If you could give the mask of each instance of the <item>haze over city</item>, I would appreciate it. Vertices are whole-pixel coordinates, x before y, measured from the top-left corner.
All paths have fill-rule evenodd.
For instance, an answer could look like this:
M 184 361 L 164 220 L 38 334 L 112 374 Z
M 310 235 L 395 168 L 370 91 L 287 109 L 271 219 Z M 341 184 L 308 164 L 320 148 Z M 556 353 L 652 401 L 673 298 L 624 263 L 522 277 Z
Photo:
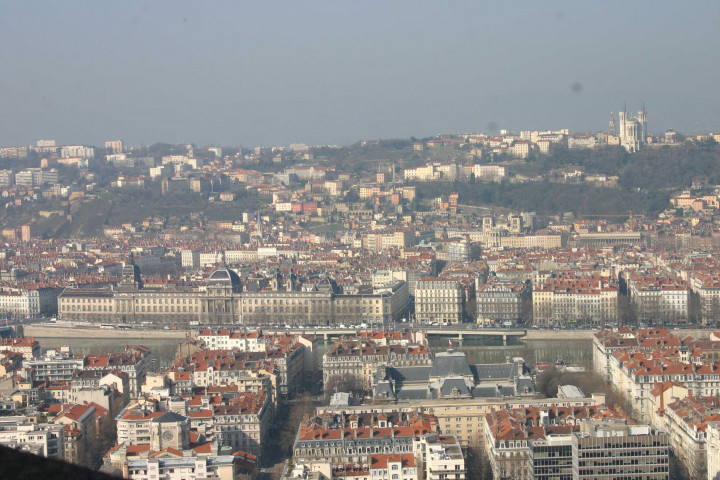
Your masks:
M 3 2 L 0 18 L 0 261 L 0 477 L 17 479 L 238 480 L 716 480 L 720 479 L 720 117 L 717 2 L 500 2 L 359 1 L 157 2 Z
M 100 144 L 108 138 L 123 138 L 128 145 L 159 142 L 235 145 L 349 144 L 362 139 L 432 136 L 438 133 L 567 128 L 573 131 L 604 131 L 609 113 L 620 109 L 624 101 L 634 110 L 644 101 L 651 115 L 650 133 L 660 133 L 670 128 L 689 133 L 720 129 L 720 99 L 714 84 L 720 73 L 712 52 L 718 41 L 717 20 L 720 8 L 718 2 L 506 2 L 502 3 L 458 2 L 447 5 L 432 2 L 217 2 L 210 5 L 193 2 L 21 2 L 5 2 L 0 22 L 0 63 L 4 65 L 0 91 L 4 114 L 0 122 L 0 145 L 30 144 L 39 138 L 54 138 L 63 143 Z

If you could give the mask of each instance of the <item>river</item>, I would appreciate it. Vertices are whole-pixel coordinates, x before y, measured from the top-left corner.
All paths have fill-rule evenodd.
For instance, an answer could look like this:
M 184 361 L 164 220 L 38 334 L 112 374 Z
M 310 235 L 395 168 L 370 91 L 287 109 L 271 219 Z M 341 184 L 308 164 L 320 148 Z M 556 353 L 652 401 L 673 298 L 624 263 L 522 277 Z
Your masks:
M 592 340 L 537 340 L 509 341 L 507 346 L 503 346 L 501 341 L 489 339 L 479 339 L 475 340 L 465 340 L 461 346 L 455 340 L 453 349 L 465 352 L 470 363 L 504 363 L 506 358 L 521 357 L 527 362 L 533 364 L 541 362 L 552 363 L 558 360 L 589 367 L 592 360 Z M 177 339 L 160 338 L 156 339 L 98 339 L 46 337 L 36 337 L 44 351 L 66 345 L 70 346 L 73 352 L 83 354 L 120 352 L 129 344 L 141 344 L 149 347 L 158 359 L 158 366 L 166 366 L 174 359 L 178 343 Z M 431 351 L 436 352 L 448 348 L 447 340 L 436 338 L 430 341 Z M 318 350 L 320 355 L 324 354 L 331 345 L 320 340 Z

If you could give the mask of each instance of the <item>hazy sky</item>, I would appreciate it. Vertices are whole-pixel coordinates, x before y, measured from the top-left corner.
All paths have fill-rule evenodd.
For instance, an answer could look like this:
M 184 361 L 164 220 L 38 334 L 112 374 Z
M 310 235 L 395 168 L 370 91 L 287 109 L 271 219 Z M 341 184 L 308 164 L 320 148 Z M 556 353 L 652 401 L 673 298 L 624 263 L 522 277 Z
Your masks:
M 491 128 L 606 130 L 610 110 L 617 112 L 624 101 L 633 112 L 645 101 L 650 131 L 655 134 L 671 127 L 683 132 L 720 131 L 720 1 L 479 2 L 327 0 L 201 2 L 167 1 L 0 1 L 0 145 L 29 144 L 40 138 L 66 143 L 102 144 L 106 140 L 122 138 L 128 144 L 163 142 L 230 145 L 347 144 L 363 139 L 431 136 L 438 133 L 487 131 Z

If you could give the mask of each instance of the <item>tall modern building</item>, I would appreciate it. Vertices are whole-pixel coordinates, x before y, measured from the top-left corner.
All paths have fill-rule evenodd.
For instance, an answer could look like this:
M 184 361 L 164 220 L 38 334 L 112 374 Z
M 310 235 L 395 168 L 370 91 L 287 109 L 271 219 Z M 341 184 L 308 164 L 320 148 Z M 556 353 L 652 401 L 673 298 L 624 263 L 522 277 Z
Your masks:
M 546 438 L 528 441 L 528 478 L 532 480 L 573 480 L 573 455 L 572 440 L 570 435 L 548 435 Z
M 616 480 L 622 478 L 630 478 L 640 480 L 667 480 L 669 476 L 669 441 L 667 433 L 661 430 L 654 430 L 646 425 L 628 425 L 597 422 L 586 422 L 581 425 L 581 430 L 572 434 L 573 470 L 573 479 Z
M 124 149 L 122 140 L 115 140 L 111 141 L 105 141 L 105 148 L 108 154 L 118 154 L 123 153 Z

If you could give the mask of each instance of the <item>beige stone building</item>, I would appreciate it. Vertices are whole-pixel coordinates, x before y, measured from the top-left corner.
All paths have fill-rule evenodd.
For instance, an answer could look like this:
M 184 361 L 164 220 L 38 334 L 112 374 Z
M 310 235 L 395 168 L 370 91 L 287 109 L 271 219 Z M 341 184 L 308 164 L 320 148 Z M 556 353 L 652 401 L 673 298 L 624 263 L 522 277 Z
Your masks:
M 333 281 L 326 279 L 305 289 L 288 291 L 279 289 L 250 292 L 243 291 L 239 276 L 231 269 L 219 268 L 210 275 L 204 288 L 179 287 L 165 288 L 146 288 L 143 284 L 137 266 L 130 264 L 123 269 L 123 280 L 116 289 L 66 288 L 58 297 L 59 315 L 64 319 L 76 321 L 110 322 L 132 324 L 148 321 L 158 324 L 175 325 L 189 325 L 191 321 L 203 324 L 242 324 L 259 325 L 278 324 L 301 325 L 337 325 L 345 323 L 389 323 L 400 318 L 407 311 L 408 289 L 404 282 L 396 282 L 390 287 L 363 290 L 356 293 L 342 293 Z M 404 238 L 407 232 L 400 232 Z
M 533 289 L 532 297 L 533 301 L 533 322 L 540 325 L 564 325 L 570 323 L 590 322 L 595 323 L 617 319 L 618 286 L 615 281 L 609 277 L 591 276 L 587 277 L 571 275 L 551 277 Z
M 420 321 L 437 322 L 441 324 L 455 324 L 462 323 L 464 319 L 465 291 L 460 281 L 453 279 L 426 277 L 417 282 L 415 293 L 415 316 Z

